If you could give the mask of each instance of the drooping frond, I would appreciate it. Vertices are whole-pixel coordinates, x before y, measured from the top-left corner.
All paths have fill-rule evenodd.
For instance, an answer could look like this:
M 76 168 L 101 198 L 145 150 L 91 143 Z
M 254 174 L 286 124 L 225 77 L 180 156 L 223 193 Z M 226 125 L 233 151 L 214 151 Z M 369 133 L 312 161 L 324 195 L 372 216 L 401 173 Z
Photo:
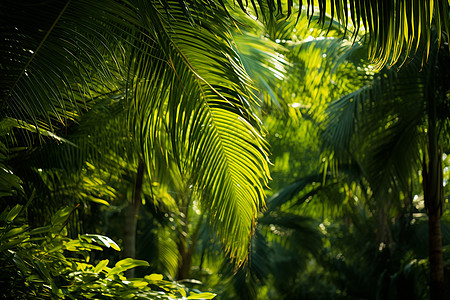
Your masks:
M 226 13 L 218 6 L 213 14 L 206 10 L 200 13 L 191 11 L 192 20 L 202 17 L 202 23 L 192 25 L 182 9 L 169 2 L 168 14 L 163 6 L 142 6 L 141 11 L 153 16 L 145 25 L 151 38 L 143 37 L 147 44 L 139 45 L 145 49 L 133 64 L 133 104 L 130 113 L 131 126 L 136 132 L 136 136 L 142 143 L 142 149 L 150 170 L 154 169 L 154 152 L 163 147 L 167 157 L 175 157 L 181 175 L 199 192 L 204 209 L 210 212 L 211 219 L 227 251 L 239 262 L 243 262 L 248 254 L 248 247 L 253 229 L 257 211 L 265 205 L 263 187 L 268 181 L 267 146 L 261 135 L 259 120 L 252 114 L 252 108 L 256 103 L 250 92 L 251 83 L 242 66 L 237 55 L 230 46 L 230 33 L 225 30 Z
M 279 86 L 281 81 L 285 79 L 286 74 L 286 70 L 289 65 L 282 53 L 287 52 L 282 46 L 270 40 L 263 36 L 264 31 L 261 30 L 255 33 L 241 30 L 243 31 L 233 35 L 237 51 L 247 72 L 254 82 L 258 89 L 256 93 L 261 100 L 266 110 L 274 106 L 279 109 L 285 106 L 287 103 L 281 99 L 278 99 L 280 96 Z
M 2 42 L 0 48 L 1 59 L 0 86 L 1 116 L 8 116 L 34 124 L 45 129 L 52 129 L 55 125 L 60 126 L 75 118 L 80 112 L 86 109 L 97 94 L 107 92 L 115 87 L 113 82 L 121 73 L 118 61 L 121 54 L 120 45 L 113 33 L 107 35 L 103 34 L 107 26 L 104 21 L 114 15 L 103 8 L 99 2 L 88 4 L 83 1 L 52 2 L 32 4 L 31 3 L 6 1 L 1 3 L 1 36 Z
M 355 161 L 362 166 L 364 174 L 369 181 L 372 188 L 377 195 L 381 197 L 391 189 L 406 188 L 413 171 L 417 167 L 416 163 L 420 161 L 420 141 L 424 138 L 422 125 L 425 121 L 426 98 L 424 94 L 424 87 L 425 83 L 423 73 L 418 72 L 421 64 L 420 60 L 416 59 L 405 66 L 398 72 L 394 70 L 385 68 L 380 73 L 368 74 L 367 79 L 367 84 L 358 90 L 342 97 L 329 105 L 327 109 L 327 118 L 323 134 L 325 144 L 335 152 L 335 159 L 343 161 Z
M 32 11 L 26 3 L 2 2 L 2 48 L 1 97 L 3 115 L 9 111 L 18 119 L 30 117 L 36 120 L 40 115 L 40 126 L 50 127 L 54 120 L 65 123 L 69 119 L 74 118 L 72 114 L 86 105 L 86 100 L 95 96 L 91 82 L 101 82 L 103 92 L 115 87 L 103 84 L 121 73 L 120 63 L 124 48 L 135 45 L 133 40 L 125 37 L 135 35 L 141 25 L 135 17 L 134 2 L 121 3 L 114 1 L 98 1 L 94 2 L 73 0 L 59 3 L 49 2 L 33 5 Z M 309 17 L 315 19 L 313 6 L 319 7 L 319 21 L 325 24 L 328 19 L 326 13 L 345 24 L 352 23 L 355 30 L 363 28 L 368 32 L 370 56 L 381 66 L 387 63 L 394 64 L 404 49 L 408 53 L 416 51 L 421 42 L 426 48 L 424 58 L 428 59 L 431 42 L 431 26 L 437 27 L 439 43 L 443 32 L 449 32 L 448 2 L 435 0 L 395 1 L 391 0 L 377 1 L 320 1 L 308 1 L 306 10 Z M 220 7 L 230 10 L 230 6 L 224 2 L 206 1 L 192 1 L 192 3 L 179 2 L 175 3 L 192 25 L 203 17 L 195 13 L 200 8 L 213 14 Z M 256 11 L 267 8 L 266 13 L 292 12 L 293 2 L 266 0 L 251 3 Z M 46 97 L 50 100 L 46 103 L 24 102 L 31 97 Z M 162 1 L 163 12 L 168 16 L 168 8 L 175 4 L 168 1 Z M 247 4 L 239 0 L 238 5 L 244 10 Z M 77 86 L 72 85 L 73 79 L 79 81 Z
M 432 27 L 436 28 L 438 32 L 439 45 L 441 41 L 441 37 L 449 34 L 450 22 L 449 14 L 450 8 L 448 1 L 432 0 L 382 0 L 378 1 L 366 0 L 312 0 L 310 1 L 299 1 L 299 7 L 305 4 L 308 17 L 313 19 L 314 13 L 319 11 L 318 23 L 327 26 L 325 22 L 327 18 L 326 14 L 330 14 L 331 20 L 337 20 L 350 30 L 349 34 L 356 38 L 356 32 L 364 30 L 369 34 L 366 41 L 369 45 L 369 58 L 380 68 L 387 64 L 392 65 L 398 61 L 403 53 L 414 54 L 421 43 L 426 49 L 423 59 L 428 60 L 432 43 L 431 32 Z M 262 7 L 268 7 L 270 13 L 286 11 L 289 16 L 294 5 L 293 1 L 284 2 L 277 0 L 268 0 L 263 2 L 258 1 L 258 5 L 252 2 L 254 9 L 258 10 Z M 238 0 L 238 4 L 243 4 L 243 0 Z M 298 13 L 303 12 L 299 8 Z
M 145 158 L 148 170 L 164 170 L 174 159 L 181 173 L 202 196 L 203 208 L 211 212 L 211 219 L 231 256 L 241 263 L 245 260 L 258 209 L 264 206 L 263 186 L 268 181 L 267 150 L 259 121 L 252 112 L 256 103 L 251 93 L 251 83 L 231 46 L 229 29 L 232 25 L 230 16 L 224 9 L 223 4 L 210 1 L 177 2 L 171 1 L 94 1 L 72 0 L 63 3 L 45 2 L 30 6 L 21 2 L 1 3 L 2 31 L 1 92 L 2 116 L 8 116 L 55 131 L 71 122 L 80 121 L 79 116 L 89 110 L 96 103 L 109 96 L 122 95 L 114 99 L 129 116 L 121 122 L 100 122 L 109 133 L 108 138 L 114 138 L 114 126 L 121 126 L 121 133 L 129 131 L 129 135 L 117 134 L 117 138 L 131 139 L 125 150 Z
M 321 174 L 316 174 L 308 176 L 299 179 L 293 182 L 279 191 L 273 195 L 267 200 L 268 204 L 269 210 L 272 210 L 276 208 L 281 206 L 291 200 L 302 191 L 306 189 L 307 186 L 313 183 L 317 183 L 321 182 L 323 178 Z M 317 192 L 317 190 L 321 188 L 321 184 L 317 184 L 320 186 L 313 189 L 313 192 Z M 302 202 L 307 198 L 311 195 L 307 195 Z

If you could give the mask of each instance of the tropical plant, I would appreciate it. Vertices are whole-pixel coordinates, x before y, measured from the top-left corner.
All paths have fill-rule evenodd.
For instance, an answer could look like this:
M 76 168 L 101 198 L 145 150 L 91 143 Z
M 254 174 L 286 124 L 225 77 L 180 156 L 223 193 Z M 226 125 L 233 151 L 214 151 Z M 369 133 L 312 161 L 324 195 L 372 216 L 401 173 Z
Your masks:
M 440 135 L 446 140 L 446 111 L 447 79 L 446 74 L 439 75 L 439 70 L 446 70 L 448 52 L 440 42 L 440 35 L 430 30 L 431 43 L 418 47 L 417 51 L 419 58 L 402 66 L 398 74 L 392 69 L 386 68 L 380 73 L 375 73 L 375 68 L 364 60 L 367 49 L 360 44 L 352 44 L 347 41 L 338 41 L 327 38 L 311 38 L 308 43 L 300 42 L 296 48 L 291 47 L 291 56 L 297 57 L 297 61 L 310 63 L 310 72 L 317 70 L 317 77 L 303 76 L 312 79 L 307 86 L 318 85 L 319 81 L 324 80 L 334 84 L 339 76 L 339 68 L 345 68 L 343 75 L 353 79 L 336 85 L 340 87 L 339 95 L 346 91 L 357 90 L 332 103 L 323 115 L 323 104 L 329 102 L 330 94 L 329 89 L 322 88 L 311 96 L 304 90 L 294 94 L 300 99 L 295 105 L 300 108 L 300 113 L 318 124 L 322 123 L 327 124 L 322 136 L 332 153 L 322 152 L 323 157 L 329 156 L 324 165 L 324 180 L 328 171 L 336 171 L 333 165 L 326 164 L 338 161 L 346 167 L 352 162 L 356 162 L 356 169 L 370 191 L 369 195 L 377 206 L 379 240 L 391 239 L 387 222 L 390 208 L 398 208 L 411 203 L 413 196 L 412 192 L 418 182 L 416 170 L 422 167 L 414 164 L 420 164 L 422 153 L 425 168 L 422 174 L 436 173 L 434 178 L 424 179 L 426 190 L 432 182 L 438 186 L 437 191 L 442 191 L 443 182 L 442 177 L 436 176 L 443 171 L 429 171 L 430 166 L 438 166 L 437 170 L 442 170 L 439 146 L 436 137 Z M 441 273 L 441 278 L 432 280 L 432 297 L 443 298 L 443 270 L 434 266 L 431 270 L 431 277 Z M 307 56 L 300 57 L 307 44 L 327 48 L 321 52 L 326 59 L 312 59 L 313 55 L 311 51 L 305 52 Z M 422 111 L 436 105 L 441 114 L 432 116 L 423 115 Z M 418 145 L 434 140 L 427 149 L 419 150 Z M 305 102 L 305 94 L 316 101 L 316 105 Z M 289 188 L 291 192 L 298 191 L 298 184 L 294 183 Z M 444 199 L 440 196 L 436 209 L 440 210 Z M 426 136 L 436 136 L 427 141 L 420 133 L 423 129 Z M 433 221 L 436 217 L 431 217 L 430 228 L 436 228 Z M 283 34 L 279 40 L 291 40 Z M 420 57 L 428 57 L 428 62 L 421 61 Z M 438 98 L 436 104 L 426 104 Z M 430 149 L 435 152 L 430 161 Z M 405 62 L 407 55 L 399 57 Z M 410 106 L 415 103 L 413 99 L 417 99 L 417 105 Z M 352 68 L 354 76 L 348 73 Z M 403 103 L 398 97 L 405 97 Z M 291 94 L 291 89 L 283 89 Z M 443 247 L 436 245 L 437 250 Z M 396 198 L 402 201 L 392 201 Z M 294 75 L 294 80 L 299 81 Z
M 32 151 L 47 136 L 59 141 L 76 122 L 99 102 L 114 100 L 127 116 L 121 124 L 136 153 L 132 154 L 134 166 L 129 182 L 134 184 L 131 214 L 135 216 L 139 203 L 145 167 L 149 180 L 161 181 L 165 170 L 173 169 L 182 177 L 183 187 L 193 187 L 193 192 L 200 200 L 200 207 L 206 212 L 227 252 L 239 263 L 245 262 L 258 210 L 264 206 L 263 188 L 268 179 L 267 146 L 262 136 L 261 124 L 253 113 L 255 104 L 250 81 L 231 45 L 232 41 L 229 29 L 234 25 L 229 2 L 203 1 L 174 2 L 164 1 L 96 1 L 70 0 L 63 3 L 50 2 L 28 3 L 8 1 L 1 4 L 2 17 L 1 74 L 1 122 L 11 122 L 13 129 L 1 142 L 9 149 L 25 147 Z M 325 22 L 326 11 L 346 25 L 352 23 L 356 33 L 362 23 L 370 35 L 369 42 L 372 56 L 382 66 L 388 61 L 396 62 L 403 47 L 409 52 L 421 43 L 426 46 L 425 57 L 430 56 L 430 30 L 432 21 L 437 25 L 439 43 L 442 31 L 448 31 L 448 2 L 434 1 L 430 8 L 422 1 L 383 1 L 379 5 L 365 1 L 350 1 L 349 10 L 345 1 L 318 1 L 320 10 L 319 22 Z M 290 16 L 294 3 L 269 0 L 252 3 L 254 12 L 267 24 L 273 25 L 274 15 L 284 9 Z M 47 183 L 58 178 L 58 172 L 30 168 L 33 173 L 46 173 Z M 4 190 L 8 195 L 17 191 L 13 182 Z M 314 16 L 314 0 L 308 3 L 307 13 Z M 70 154 L 60 161 L 62 165 L 70 164 Z M 237 3 L 245 10 L 243 0 Z M 8 198 L 12 204 L 18 198 Z M 17 165 L 11 160 L 14 172 Z M 11 179 L 7 173 L 1 175 Z M 131 222 L 129 228 L 134 232 Z
M 444 206 L 444 188 L 442 158 L 448 142 L 448 116 L 447 112 L 449 81 L 446 71 L 449 63 L 449 54 L 439 43 L 438 36 L 432 31 L 430 48 L 418 48 L 419 55 L 428 56 L 428 62 L 423 62 L 418 59 L 412 59 L 398 71 L 385 67 L 380 73 L 367 74 L 367 85 L 331 103 L 327 111 L 328 118 L 324 135 L 330 146 L 334 149 L 336 159 L 354 160 L 363 171 L 373 190 L 375 199 L 381 205 L 393 196 L 402 194 L 407 195 L 418 182 L 417 178 L 420 171 L 426 210 L 429 219 L 430 273 L 431 277 L 430 286 L 432 299 L 444 299 L 444 269 L 440 220 Z
M 249 111 L 251 99 L 247 86 L 248 81 L 229 46 L 227 29 L 231 26 L 227 3 L 210 1 L 203 3 L 181 4 L 138 1 L 126 3 L 110 1 L 92 3 L 87 1 L 69 1 L 65 3 L 40 3 L 31 9 L 27 4 L 15 2 L 2 4 L 3 18 L 2 28 L 4 44 L 2 48 L 2 113 L 24 123 L 33 123 L 37 129 L 55 131 L 64 124 L 73 120 L 97 98 L 120 89 L 129 108 L 129 121 L 131 132 L 142 148 L 142 156 L 149 170 L 153 157 L 151 150 L 160 146 L 157 128 L 167 126 L 167 134 L 180 168 L 197 171 L 191 175 L 194 183 L 210 201 L 205 207 L 213 207 L 212 219 L 221 233 L 234 237 L 225 246 L 239 261 L 245 259 L 246 247 L 235 249 L 233 245 L 244 245 L 263 197 L 262 186 L 267 180 L 266 149 L 260 136 L 258 123 Z M 446 16 L 448 5 L 437 2 L 433 7 L 408 5 L 401 0 L 395 4 L 401 14 L 396 19 L 390 9 L 393 5 L 389 0 L 378 6 L 363 2 L 351 2 L 349 15 L 345 5 L 339 1 L 328 6 L 325 1 L 319 1 L 320 18 L 323 22 L 328 7 L 346 24 L 352 19 L 356 29 L 363 22 L 372 36 L 370 40 L 376 56 L 387 57 L 394 48 L 394 61 L 404 42 L 411 46 L 414 38 L 428 37 L 432 15 L 441 29 L 449 26 Z M 268 1 L 252 7 L 266 17 L 267 10 L 272 15 L 283 8 L 280 2 Z M 237 140 L 227 139 L 230 124 L 244 134 Z M 287 2 L 287 13 L 291 14 L 293 2 Z M 238 202 L 240 207 L 246 206 L 250 214 L 236 208 Z M 237 151 L 245 155 L 230 156 L 230 152 Z M 308 9 L 314 10 L 314 3 L 309 3 Z M 241 180 L 250 184 L 236 185 Z M 227 221 L 219 222 L 223 218 L 231 218 Z M 244 172 L 238 165 L 246 167 Z M 227 164 L 222 164 L 226 156 Z
M 3 49 L 7 57 L 21 57 L 2 62 L 4 76 L 11 79 L 4 82 L 3 114 L 22 122 L 34 123 L 35 127 L 58 132 L 58 127 L 74 121 L 95 101 L 119 93 L 127 113 L 130 133 L 149 172 L 154 169 L 155 151 L 162 151 L 166 161 L 174 157 L 183 176 L 187 177 L 201 193 L 204 208 L 211 211 L 211 221 L 217 226 L 227 251 L 240 262 L 245 260 L 248 240 L 258 207 L 262 205 L 264 197 L 262 187 L 268 178 L 265 142 L 259 133 L 259 124 L 251 113 L 252 99 L 247 88 L 248 80 L 228 43 L 227 31 L 229 19 L 222 6 L 201 6 L 205 11 L 185 11 L 177 4 L 163 5 L 156 3 L 138 2 L 127 5 L 116 2 L 95 3 L 76 1 L 60 7 L 51 3 L 41 3 L 31 10 L 25 4 L 17 3 L 3 7 L 7 17 L 4 27 L 10 36 L 6 39 L 11 45 Z M 231 129 L 241 132 L 238 138 L 230 139 Z M 39 13 L 43 18 L 32 18 L 29 14 Z
M 90 251 L 102 251 L 104 247 L 120 251 L 118 245 L 107 237 L 95 234 L 87 234 L 79 235 L 77 239 L 68 239 L 66 227 L 68 219 L 76 208 L 66 207 L 60 210 L 53 216 L 50 224 L 46 226 L 30 229 L 24 220 L 25 207 L 17 205 L 12 208 L 3 210 L 0 219 L 0 258 L 3 268 L 0 280 L 1 290 L 1 297 L 7 299 L 74 299 L 87 298 L 112 299 L 133 297 L 139 299 L 212 299 L 215 295 L 211 293 L 197 293 L 188 290 L 178 284 L 163 280 L 163 276 L 159 274 L 153 274 L 147 275 L 143 278 L 126 278 L 122 273 L 128 269 L 148 265 L 146 261 L 127 258 L 116 262 L 114 267 L 108 267 L 109 259 L 96 262 L 90 260 Z
M 312 69 L 317 68 L 319 72 L 321 80 L 326 80 L 331 82 L 335 81 L 337 68 L 335 66 L 344 61 L 347 62 L 349 57 L 349 53 L 353 54 L 352 60 L 356 57 L 353 55 L 356 53 L 357 61 L 352 61 L 351 68 L 357 65 L 358 69 L 353 70 L 356 79 L 348 85 L 337 85 L 345 88 L 340 91 L 341 95 L 345 90 L 356 90 L 358 87 L 363 86 L 357 96 L 353 93 L 347 96 L 346 108 L 343 104 L 344 100 L 337 104 L 333 111 L 334 114 L 325 114 L 321 117 L 317 117 L 317 112 L 320 112 L 322 108 L 316 105 L 313 110 L 310 106 L 305 108 L 305 91 L 300 91 L 296 94 L 299 99 L 304 100 L 296 102 L 295 106 L 301 108 L 300 113 L 310 119 L 316 118 L 316 125 L 321 121 L 329 124 L 340 123 L 339 132 L 333 132 L 335 138 L 331 143 L 333 151 L 333 155 L 346 164 L 354 160 L 358 163 L 355 167 L 357 178 L 356 187 L 360 186 L 368 192 L 366 196 L 368 205 L 372 207 L 373 211 L 377 216 L 377 235 L 376 239 L 378 243 L 382 242 L 391 243 L 393 238 L 389 223 L 389 216 L 395 208 L 397 212 L 405 206 L 407 207 L 411 205 L 414 193 L 412 189 L 414 185 L 414 192 L 418 190 L 416 186 L 418 182 L 414 173 L 408 172 L 403 175 L 409 180 L 403 181 L 402 187 L 397 186 L 395 190 L 380 197 L 380 189 L 387 191 L 393 187 L 389 184 L 398 184 L 398 179 L 393 180 L 394 182 L 388 183 L 393 176 L 387 176 L 386 173 L 379 174 L 378 179 L 371 178 L 367 173 L 366 166 L 367 160 L 369 160 L 368 156 L 372 155 L 371 153 L 367 154 L 364 151 L 370 148 L 373 141 L 368 139 L 370 129 L 361 133 L 357 132 L 359 138 L 351 140 L 346 139 L 347 143 L 335 142 L 345 138 L 346 134 L 350 135 L 357 130 L 351 127 L 358 127 L 353 124 L 359 122 L 363 123 L 366 121 L 364 117 L 360 117 L 361 119 L 354 120 L 355 116 L 354 109 L 359 103 L 352 104 L 353 97 L 368 96 L 378 92 L 380 85 L 375 81 L 376 88 L 373 88 L 369 93 L 367 86 L 364 86 L 367 80 L 373 80 L 374 68 L 366 62 L 365 65 L 359 63 L 364 62 L 365 50 L 360 44 L 352 45 L 346 41 L 338 42 L 326 38 L 324 39 L 314 39 L 308 43 L 316 46 L 321 44 L 329 48 L 323 55 L 329 60 L 328 65 L 321 66 L 319 60 L 319 67 L 317 67 L 317 62 L 310 60 Z M 387 122 L 379 116 L 372 115 L 369 119 L 379 123 L 374 124 L 390 127 L 393 123 L 399 131 L 404 131 L 404 126 L 398 126 L 396 122 Z M 432 42 L 429 49 L 420 48 L 423 54 L 422 56 L 430 55 L 429 59 L 432 60 L 434 55 L 443 52 L 444 57 L 447 52 L 442 48 L 437 51 Z M 304 187 L 301 180 L 286 188 L 286 193 L 291 196 L 295 194 Z M 387 88 L 388 92 L 384 91 L 382 95 L 398 95 L 392 92 L 394 87 L 398 87 L 400 84 L 392 79 L 395 75 L 391 75 L 384 83 L 389 83 L 391 88 Z M 408 65 L 403 66 L 406 70 L 405 76 L 415 74 L 421 77 L 417 66 L 420 62 L 420 58 L 413 63 L 415 66 L 409 69 Z M 381 113 L 390 118 L 394 115 L 394 118 L 399 117 L 399 114 L 390 114 L 388 109 L 393 104 L 389 102 Z M 389 166 L 381 154 L 377 155 L 379 166 Z M 316 93 L 315 97 L 323 99 L 327 97 L 327 89 L 322 88 L 323 95 Z M 404 150 L 401 155 L 391 161 L 401 163 L 401 160 L 408 159 L 404 156 L 405 152 Z M 432 291 L 433 297 L 439 297 L 440 289 L 433 286 Z M 282 35 L 278 40 L 284 42 L 288 49 L 290 45 L 284 41 L 290 40 L 290 38 Z M 418 81 L 410 80 L 408 81 L 401 81 L 403 85 L 416 83 Z M 366 112 L 365 117 L 369 114 L 362 108 L 358 108 L 358 113 L 362 114 Z M 348 186 L 350 194 L 355 187 L 355 182 Z M 284 92 L 289 95 L 293 90 L 285 87 Z M 409 135 L 414 138 L 405 139 L 409 142 L 413 142 L 417 135 Z M 437 74 L 436 78 L 440 78 L 441 82 L 446 82 L 446 76 L 439 77 Z M 325 140 L 328 139 L 329 128 L 324 132 Z M 409 120 L 421 120 L 409 114 Z M 436 63 L 441 68 L 445 68 L 445 63 Z M 386 137 L 390 134 L 386 133 L 380 140 L 386 141 Z M 374 101 L 371 105 L 380 107 L 381 105 Z M 299 61 L 308 61 L 306 57 L 301 57 Z M 423 111 L 421 106 L 417 106 L 417 112 Z M 293 55 L 284 55 L 289 60 Z M 311 51 L 305 52 L 311 58 Z M 312 80 L 310 86 L 318 83 Z M 300 45 L 305 48 L 305 44 L 300 41 Z M 447 93 L 445 91 L 437 93 L 444 95 Z M 403 104 L 403 109 L 411 106 Z M 342 174 L 343 169 L 342 164 L 339 169 Z M 286 124 L 283 124 L 279 130 L 281 131 Z M 325 166 L 325 175 L 329 169 Z M 320 180 L 316 179 L 319 187 L 320 187 Z M 394 201 L 395 196 L 401 201 Z M 382 77 L 387 75 L 380 75 L 377 80 Z M 443 107 L 442 110 L 442 115 L 445 115 Z M 281 136 L 280 132 L 277 132 L 277 136 Z M 311 116 L 311 113 L 315 113 L 316 116 Z M 405 122 L 405 124 L 411 124 L 412 122 Z M 341 180 L 340 184 L 346 186 Z M 284 81 L 289 83 L 289 78 Z M 407 167 L 407 162 L 402 164 Z M 275 149 L 283 149 L 276 146 Z M 313 77 L 303 76 L 306 78 L 311 78 Z M 435 41 L 438 45 L 437 37 Z M 298 78 L 293 77 L 298 82 Z M 434 76 L 438 73 L 433 72 Z M 366 103 L 365 108 L 369 107 Z M 323 179 L 327 178 L 324 174 Z M 344 73 L 344 76 L 349 74 Z M 393 137 L 394 141 L 397 138 Z M 370 204 L 371 201 L 375 203 Z M 408 92 L 413 89 L 409 89 Z M 418 96 L 420 93 L 416 93 Z M 382 99 L 376 99 L 379 101 Z M 384 163 L 379 163 L 381 161 Z

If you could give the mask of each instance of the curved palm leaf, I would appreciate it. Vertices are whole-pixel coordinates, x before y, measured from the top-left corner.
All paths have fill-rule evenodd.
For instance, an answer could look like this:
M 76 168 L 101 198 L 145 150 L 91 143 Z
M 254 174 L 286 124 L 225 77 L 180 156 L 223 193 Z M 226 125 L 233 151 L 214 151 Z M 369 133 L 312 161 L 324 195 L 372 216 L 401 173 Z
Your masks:
M 157 31 L 158 47 L 149 47 L 146 52 L 139 56 L 133 67 L 134 79 L 133 103 L 129 120 L 134 120 L 131 126 L 136 129 L 136 137 L 141 141 L 144 155 L 148 164 L 154 160 L 153 149 L 169 143 L 168 152 L 172 151 L 182 175 L 192 182 L 202 196 L 203 207 L 209 211 L 227 251 L 241 263 L 247 255 L 250 234 L 257 212 L 263 205 L 264 193 L 262 187 L 268 181 L 267 151 L 266 144 L 260 134 L 260 125 L 258 119 L 250 112 L 255 103 L 249 91 L 250 81 L 240 64 L 237 54 L 232 50 L 228 41 L 231 35 L 223 29 L 228 27 L 222 22 L 227 14 L 218 6 L 213 15 L 207 11 L 201 13 L 190 11 L 193 20 L 202 17 L 202 25 L 192 26 L 182 9 L 169 6 L 169 19 L 165 19 L 165 7 L 148 6 L 141 9 L 144 14 L 158 16 L 149 20 L 148 29 Z M 151 70 L 153 76 L 146 76 Z
M 334 149 L 337 159 L 348 159 L 351 153 L 365 153 L 349 159 L 355 159 L 363 165 L 363 169 L 375 192 L 383 194 L 387 191 L 386 187 L 407 189 L 407 179 L 418 166 L 411 162 L 420 162 L 420 141 L 423 137 L 421 126 L 424 121 L 423 111 L 425 110 L 424 91 L 424 79 L 418 71 L 421 62 L 415 59 L 399 72 L 384 68 L 382 72 L 367 76 L 367 84 L 358 90 L 342 97 L 331 103 L 327 109 L 328 116 L 323 134 L 325 142 Z
M 22 2 L 2 2 L 2 47 L 0 51 L 2 55 L 1 72 L 1 103 L 3 116 L 11 116 L 17 119 L 27 121 L 45 129 L 50 129 L 58 123 L 65 124 L 85 108 L 97 93 L 108 91 L 114 88 L 113 82 L 121 70 L 117 63 L 120 52 L 117 41 L 112 35 L 103 35 L 105 27 L 104 18 L 111 18 L 111 13 L 103 9 L 100 3 L 88 5 L 84 2 L 73 3 L 68 1 L 56 3 L 41 3 L 34 5 Z M 97 18 L 89 18 L 92 13 Z M 110 45 L 107 49 L 104 45 Z
M 222 6 L 210 1 L 192 2 L 192 10 L 184 3 L 165 1 L 161 3 L 135 0 L 124 3 L 107 0 L 93 3 L 73 0 L 59 6 L 49 2 L 37 4 L 34 10 L 22 3 L 9 3 L 7 22 L 1 24 L 7 42 L 2 51 L 5 61 L 2 65 L 2 102 L 5 108 L 2 113 L 52 130 L 57 123 L 67 124 L 67 120 L 74 120 L 97 100 L 120 91 L 122 98 L 118 98 L 128 114 L 130 137 L 147 163 L 148 170 L 155 170 L 155 161 L 161 157 L 167 162 L 174 157 L 182 174 L 201 192 L 204 209 L 211 210 L 212 221 L 216 226 L 228 252 L 240 262 L 245 259 L 257 211 L 264 205 L 263 185 L 268 181 L 267 146 L 261 135 L 260 122 L 251 112 L 255 102 L 250 92 L 251 83 L 230 44 L 231 35 L 226 29 L 231 27 L 230 18 Z M 43 18 L 31 19 L 33 13 L 42 14 Z

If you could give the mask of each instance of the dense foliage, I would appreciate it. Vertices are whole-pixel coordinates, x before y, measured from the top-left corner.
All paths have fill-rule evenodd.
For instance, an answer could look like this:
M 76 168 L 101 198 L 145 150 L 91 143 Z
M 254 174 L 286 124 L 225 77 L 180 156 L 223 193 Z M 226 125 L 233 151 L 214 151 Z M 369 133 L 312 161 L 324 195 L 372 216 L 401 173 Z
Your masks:
M 450 215 L 445 209 L 448 204 L 450 91 L 448 39 L 450 21 L 448 1 L 357 1 L 308 1 L 306 6 L 293 1 L 220 1 L 210 0 L 166 1 L 144 0 L 3 1 L 0 5 L 0 239 L 0 297 L 7 299 L 212 299 L 283 299 L 443 299 L 450 279 Z

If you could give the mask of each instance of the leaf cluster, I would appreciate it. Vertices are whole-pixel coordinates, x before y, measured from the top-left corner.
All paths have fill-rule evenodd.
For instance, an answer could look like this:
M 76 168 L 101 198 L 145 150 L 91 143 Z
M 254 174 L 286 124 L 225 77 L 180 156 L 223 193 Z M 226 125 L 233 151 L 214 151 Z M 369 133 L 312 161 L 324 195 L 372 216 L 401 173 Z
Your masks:
M 147 275 L 142 278 L 126 278 L 123 273 L 130 268 L 149 266 L 146 261 L 127 258 L 116 262 L 113 267 L 108 267 L 109 259 L 96 262 L 90 261 L 90 252 L 95 251 L 101 251 L 105 248 L 112 248 L 117 251 L 121 251 L 116 243 L 107 237 L 94 234 L 79 235 L 77 239 L 71 239 L 66 236 L 65 227 L 73 209 L 69 207 L 59 210 L 52 218 L 50 226 L 29 229 L 24 220 L 23 215 L 25 208 L 19 204 L 11 209 L 5 209 L 0 216 L 0 259 L 3 269 L 0 281 L 2 288 L 0 296 L 6 299 L 103 299 L 131 298 L 143 299 L 212 299 L 215 295 L 211 293 L 198 293 L 190 292 L 179 284 L 163 280 L 163 276 L 159 274 L 153 274 Z

